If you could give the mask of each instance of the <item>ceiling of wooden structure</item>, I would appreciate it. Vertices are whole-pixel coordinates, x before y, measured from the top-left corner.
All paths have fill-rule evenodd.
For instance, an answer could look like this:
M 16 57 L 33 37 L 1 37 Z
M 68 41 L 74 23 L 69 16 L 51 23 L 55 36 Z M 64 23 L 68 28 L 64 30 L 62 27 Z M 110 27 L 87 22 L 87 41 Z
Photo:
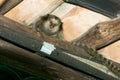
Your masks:
M 85 8 L 81 6 L 78 6 L 71 4 L 63 2 L 63 0 L 23 0 L 23 1 L 13 8 L 3 15 L 22 24 L 26 25 L 30 27 L 33 27 L 28 25 L 30 25 L 35 23 L 40 16 L 44 15 L 50 13 L 48 14 L 53 14 L 61 18 L 61 19 L 63 23 L 64 34 L 64 38 L 68 41 L 70 41 L 79 37 L 84 33 L 87 31 L 96 24 L 100 22 L 102 22 L 106 21 L 111 20 L 110 18 L 104 15 L 93 11 Z M 98 51 L 101 53 L 101 54 L 110 59 L 120 63 L 120 53 L 119 55 L 120 49 L 120 41 L 118 41 Z M 111 0 L 109 1 L 114 2 L 119 5 L 120 0 Z M 103 0 L 103 4 L 105 4 L 104 2 Z

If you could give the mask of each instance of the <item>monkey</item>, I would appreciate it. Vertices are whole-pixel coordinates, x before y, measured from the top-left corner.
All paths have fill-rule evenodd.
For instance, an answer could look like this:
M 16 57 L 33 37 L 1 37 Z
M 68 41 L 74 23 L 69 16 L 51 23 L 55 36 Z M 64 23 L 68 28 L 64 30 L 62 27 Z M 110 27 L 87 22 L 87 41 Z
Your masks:
M 36 31 L 41 32 L 39 33 L 43 33 L 49 36 L 55 37 L 59 39 L 63 39 L 63 38 L 62 34 L 63 36 L 62 31 L 63 30 L 62 27 L 63 24 L 61 20 L 59 20 L 61 19 L 56 16 L 51 14 L 46 14 L 48 15 L 41 16 L 39 20 L 36 22 L 35 27 Z

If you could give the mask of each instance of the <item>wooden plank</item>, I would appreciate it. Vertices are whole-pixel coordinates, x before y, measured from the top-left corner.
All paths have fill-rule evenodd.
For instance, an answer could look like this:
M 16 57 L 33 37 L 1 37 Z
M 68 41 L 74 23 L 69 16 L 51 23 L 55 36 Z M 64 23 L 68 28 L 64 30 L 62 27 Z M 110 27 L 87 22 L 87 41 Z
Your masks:
M 61 80 L 59 79 L 66 80 L 78 80 L 80 79 L 85 80 L 87 79 L 92 80 L 96 80 L 96 79 L 92 77 L 77 71 L 75 71 L 71 69 L 59 64 L 52 61 L 43 57 L 37 55 L 31 52 L 25 50 L 14 45 L 4 41 L 0 39 L 0 50 L 1 52 L 0 57 L 0 61 L 4 63 L 7 63 L 13 66 L 17 67 L 21 69 L 23 69 L 29 72 L 34 75 L 40 76 L 46 79 L 47 80 L 51 79 L 52 80 Z
M 64 32 L 64 36 L 65 40 L 70 41 L 71 41 L 77 38 L 82 37 L 80 36 L 89 30 L 89 29 L 98 23 L 110 20 L 111 19 L 107 17 L 102 15 L 89 10 L 81 7 L 77 7 L 74 5 L 69 4 L 65 3 L 59 7 L 54 11 L 53 12 L 52 14 L 59 16 L 62 20 L 63 24 L 64 22 L 63 27 L 64 31 L 62 32 Z M 100 54 L 104 55 L 105 57 L 114 61 L 120 63 L 120 53 L 119 55 L 120 49 L 120 41 L 118 41 L 114 43 L 100 50 L 99 49 Z M 63 8 L 67 8 L 64 6 L 68 6 L 67 9 L 68 7 L 67 11 L 65 10 L 64 12 Z
M 78 0 L 80 1 L 76 0 L 72 1 L 74 0 L 63 0 L 69 3 L 74 4 L 85 7 L 91 10 L 98 12 L 107 16 L 113 18 L 117 17 L 118 11 L 119 13 L 120 7 L 119 0 L 113 1 L 115 0 L 106 0 L 102 1 L 100 0 L 94 1 L 96 0 L 92 1 L 94 0 L 85 1 L 87 0 Z M 105 4 L 107 5 L 104 5 Z
M 64 32 L 63 31 L 65 40 L 70 41 L 75 39 L 79 37 L 89 29 L 96 24 L 100 22 L 106 21 L 111 19 L 109 19 L 109 18 L 102 15 L 89 10 L 81 7 L 76 6 L 78 7 L 68 4 L 64 4 L 60 6 L 56 9 L 58 10 L 53 11 L 52 15 L 53 14 L 54 14 L 58 16 L 62 19 Z M 50 2 L 51 4 L 51 1 L 46 2 L 43 0 L 39 0 L 39 2 L 37 5 L 37 2 L 38 1 L 33 2 L 34 4 L 35 5 L 27 6 L 28 5 L 29 5 L 32 0 L 29 3 L 29 0 L 25 0 L 23 4 L 22 3 L 20 4 L 15 8 L 11 11 L 4 15 L 10 18 L 19 22 L 19 23 L 23 23 L 24 25 L 28 24 L 29 25 L 30 23 L 34 23 L 34 21 L 39 16 L 46 14 L 45 10 L 42 9 L 44 8 L 49 6 L 47 6 Z M 101 51 L 98 51 L 106 57 L 117 62 L 120 62 L 120 54 L 119 56 L 120 48 L 120 43 L 119 41 L 109 46 L 104 49 L 100 50 Z M 42 4 L 42 2 L 45 2 L 43 7 L 39 7 L 40 5 L 39 4 Z M 37 8 L 35 7 L 36 5 L 38 6 Z M 33 15 L 35 17 L 30 17 Z M 41 12 L 41 10 L 43 10 L 43 12 Z M 50 12 L 48 9 L 48 13 Z M 39 13 L 38 10 L 40 10 L 40 11 Z M 64 6 L 69 6 L 67 7 Z M 19 8 L 20 6 L 20 10 Z M 24 7 L 24 11 L 23 9 Z M 42 14 L 40 13 L 44 13 Z M 36 12 L 38 13 L 35 13 Z
M 120 40 L 117 41 L 113 43 L 108 46 L 107 46 L 104 48 L 99 50 L 100 53 L 107 58 L 112 60 L 113 61 L 118 62 L 116 63 L 120 63 L 120 52 L 119 54 L 120 50 Z
M 61 0 L 24 0 L 23 2 L 18 5 L 10 11 L 4 15 L 20 23 L 24 24 L 29 25 L 41 16 L 47 14 L 51 12 L 57 7 L 64 2 Z
M 25 25 L 27 24 L 28 25 L 35 22 L 35 20 L 42 15 L 44 15 L 48 13 L 53 12 L 51 13 L 61 18 L 64 24 L 63 23 L 64 34 L 65 40 L 70 41 L 78 37 L 86 31 L 91 27 L 97 23 L 100 22 L 105 21 L 110 19 L 100 14 L 96 13 L 84 8 L 69 4 L 61 2 L 61 1 L 59 2 L 56 0 L 50 1 L 46 1 L 42 0 L 38 1 L 37 0 L 32 2 L 32 0 L 30 1 L 25 0 L 25 1 L 20 4 L 17 6 L 12 10 L 6 14 L 5 15 L 5 16 L 10 18 L 11 19 L 16 21 Z M 55 6 L 54 4 L 57 2 L 59 3 L 60 6 L 58 8 L 58 4 L 56 4 L 57 6 L 53 9 L 50 7 Z M 34 3 L 30 6 L 26 6 L 31 4 L 30 2 Z M 88 17 L 89 19 L 85 18 Z M 40 6 L 43 5 L 42 7 Z M 49 11 L 48 9 L 49 6 Z M 52 3 L 53 5 L 51 5 Z M 38 11 L 39 9 L 39 13 Z M 69 29 L 68 27 L 69 25 Z M 35 7 L 36 6 L 38 7 Z M 35 13 L 36 12 L 38 13 Z M 84 27 L 81 27 L 82 26 Z M 70 32 L 72 33 L 69 33 Z
M 53 39 L 53 38 L 47 36 L 43 36 L 32 29 L 27 28 L 27 27 L 20 24 L 14 21 L 10 20 L 10 19 L 3 16 L 0 16 L 0 23 L 1 25 L 5 25 L 5 26 L 7 30 L 11 29 L 9 30 L 14 30 L 20 33 L 12 34 L 16 36 L 16 34 L 22 33 L 23 35 L 25 32 L 26 35 L 24 36 L 29 36 L 34 38 L 35 37 L 37 42 L 37 40 L 39 40 L 43 42 L 44 41 L 49 42 L 50 39 L 52 41 L 50 43 L 54 44 L 57 46 L 61 47 L 61 48 L 69 50 L 70 48 L 70 51 L 74 53 L 75 52 L 77 53 L 73 55 L 77 55 L 82 57 L 89 58 L 89 55 L 85 54 L 83 53 L 85 53 L 84 50 L 77 48 L 74 46 L 74 48 L 71 44 L 63 42 L 64 41 L 58 41 L 57 39 Z M 55 40 L 56 41 L 61 43 L 57 43 L 55 44 Z M 66 46 L 63 44 L 68 44 Z M 81 52 L 81 54 L 77 54 L 80 52 Z M 10 36 L 12 37 L 12 35 L 7 35 Z M 39 44 L 41 44 L 40 42 Z M 44 38 L 41 38 L 42 37 Z M 34 46 L 33 47 L 34 49 Z M 70 47 L 67 47 L 68 46 Z
M 23 26 L 2 16 L 0 18 L 0 25 L 1 23 L 0 30 L 0 34 L 1 38 L 9 40 L 14 44 L 18 44 L 17 45 L 22 47 L 28 50 L 28 49 L 35 52 L 41 52 L 41 47 L 43 46 L 43 42 L 46 42 L 52 45 L 56 48 L 52 53 L 51 55 L 45 55 L 48 56 L 48 57 L 60 62 L 77 69 L 80 70 L 82 70 L 90 74 L 94 74 L 93 75 L 103 79 L 115 79 L 115 78 L 114 74 L 110 73 L 108 75 L 108 69 L 104 68 L 105 67 L 101 65 L 102 66 L 101 68 L 96 67 L 95 64 L 98 64 L 93 62 L 92 61 L 87 63 L 82 58 L 80 59 L 79 60 L 74 57 L 72 57 L 71 58 L 70 53 L 76 55 L 81 56 L 77 58 L 83 57 L 82 56 L 82 53 L 84 57 L 86 53 L 87 54 L 84 50 L 83 48 L 79 48 L 71 45 L 71 44 L 61 41 L 57 40 L 58 39 L 51 38 L 47 36 L 43 35 L 34 35 L 38 33 L 34 32 L 32 32 L 27 28 L 26 28 Z M 105 70 L 101 70 L 102 67 Z M 5 24 L 4 28 L 2 25 L 4 25 Z M 47 52 L 42 52 L 45 53 Z M 68 54 L 69 51 L 69 56 Z M 95 63 L 93 64 L 90 63 Z M 26 29 L 26 33 L 25 31 Z M 100 64 L 98 65 L 100 66 Z
M 55 15 L 60 16 L 64 24 L 63 24 L 63 28 L 64 28 L 64 37 L 67 41 L 70 41 L 77 38 L 77 37 L 81 36 L 84 33 L 85 33 L 88 29 L 90 29 L 91 27 L 94 26 L 95 24 L 99 22 L 103 22 L 103 21 L 106 21 L 110 19 L 109 18 L 102 15 L 81 7 L 78 7 L 78 6 L 77 7 L 76 6 L 73 8 L 70 7 L 70 8 L 68 7 L 67 8 L 69 8 L 68 10 L 70 10 L 66 13 L 66 8 L 64 12 L 64 7 L 63 8 L 60 8 L 61 6 L 59 7 L 59 9 L 56 11 L 56 13 L 53 12 L 53 14 L 55 14 Z M 100 53 L 103 54 L 106 57 L 117 62 L 120 62 L 120 55 L 119 55 L 119 52 L 120 52 L 120 47 L 119 46 L 120 46 L 120 42 L 117 42 L 115 44 L 111 45 L 108 47 L 105 48 L 105 49 L 100 50 Z M 8 17 L 10 17 L 11 19 L 13 19 L 13 20 L 21 20 L 17 22 L 23 23 L 25 25 L 28 24 L 29 22 L 30 21 L 30 23 L 34 23 L 34 20 L 31 21 L 30 19 L 29 21 L 27 19 L 31 18 L 32 19 L 31 17 L 29 17 L 29 15 L 24 15 L 24 14 L 26 14 L 26 12 L 29 14 L 32 10 L 31 9 L 33 9 L 36 5 L 40 5 L 35 3 L 35 5 L 33 7 L 30 7 L 31 9 L 21 13 L 22 15 L 19 16 L 19 17 L 16 18 L 16 15 L 18 15 L 19 14 L 19 11 L 17 11 L 17 10 L 19 10 L 19 9 L 16 9 L 16 11 L 13 10 L 14 12 L 12 14 L 14 14 L 14 15 L 10 16 L 9 14 Z M 58 10 L 59 11 L 59 10 L 61 11 L 60 14 L 56 14 Z M 34 12 L 31 14 L 30 15 L 34 15 Z M 39 8 L 36 9 L 36 13 Z M 24 17 L 28 17 L 28 18 L 24 19 Z M 42 8 L 46 6 L 45 4 Z M 20 9 L 20 11 L 22 11 L 22 8 Z M 22 22 L 22 19 L 24 19 L 23 22 Z M 66 6 L 70 4 L 66 4 Z M 40 16 L 40 15 L 39 15 L 40 13 L 39 14 L 35 13 Z M 27 5 L 26 7 L 28 7 Z M 7 15 L 5 15 L 6 17 Z M 24 16 L 22 16 L 23 14 Z M 28 23 L 26 21 L 28 21 Z M 48 4 L 48 3 L 45 3 Z M 21 6 L 22 6 L 22 3 Z M 15 14 L 17 14 L 15 15 Z M 61 15 L 61 14 L 63 14 Z M 27 1 L 26 1 L 27 2 Z M 24 5 L 23 5 L 24 6 Z M 63 5 L 62 5 L 63 6 Z M 72 5 L 73 6 L 73 5 Z M 29 8 L 28 8 L 29 9 Z M 71 8 L 71 9 L 70 9 Z M 61 10 L 60 9 L 61 9 Z M 65 14 L 64 14 L 65 13 Z M 37 17 L 38 18 L 38 17 Z M 26 23 L 25 22 L 26 22 Z
M 77 43 L 82 43 L 87 44 L 93 48 L 97 49 L 97 50 L 106 46 L 120 39 L 120 35 L 119 37 L 120 33 L 120 18 L 119 18 L 117 19 L 116 19 L 109 21 L 96 24 L 95 26 L 90 29 L 88 30 L 90 31 L 88 31 L 79 38 L 74 41 Z
M 0 8 L 0 14 L 4 14 L 10 10 L 22 1 L 24 0 L 6 0 L 4 4 L 4 6 L 3 4 Z
M 66 3 L 64 3 L 62 4 L 54 10 L 51 14 L 55 15 L 62 19 L 65 18 L 63 17 L 67 15 L 66 14 L 70 13 L 71 10 L 77 6 Z
M 6 0 L 0 0 L 0 7 L 4 4 Z
M 63 23 L 64 23 L 63 26 L 64 32 L 64 36 L 65 40 L 70 41 L 71 41 L 79 37 L 93 26 L 98 23 L 101 22 L 109 20 L 109 18 L 105 16 L 92 11 L 82 7 L 76 6 L 74 8 L 70 10 L 70 12 L 65 15 L 62 19 Z

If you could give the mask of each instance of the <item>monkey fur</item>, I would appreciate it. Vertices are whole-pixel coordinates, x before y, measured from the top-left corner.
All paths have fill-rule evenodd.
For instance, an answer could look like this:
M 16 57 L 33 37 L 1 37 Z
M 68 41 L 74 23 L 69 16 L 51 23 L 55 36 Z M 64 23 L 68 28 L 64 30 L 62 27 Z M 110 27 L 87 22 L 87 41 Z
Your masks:
M 62 30 L 62 24 L 63 24 L 60 19 L 56 16 L 54 15 L 48 14 L 44 16 L 43 16 L 36 22 L 35 27 L 35 28 L 38 32 L 46 34 L 46 35 L 55 37 L 60 39 L 64 37 L 62 37 L 62 32 L 63 28 Z

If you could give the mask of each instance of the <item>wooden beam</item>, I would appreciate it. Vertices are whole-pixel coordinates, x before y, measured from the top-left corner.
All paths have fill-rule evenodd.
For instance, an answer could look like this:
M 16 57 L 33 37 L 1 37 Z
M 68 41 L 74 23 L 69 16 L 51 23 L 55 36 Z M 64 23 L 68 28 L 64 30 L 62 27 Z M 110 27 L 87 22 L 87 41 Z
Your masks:
M 53 52 L 49 53 L 52 55 L 45 55 L 48 57 L 55 60 L 65 64 L 74 68 L 80 70 L 84 71 L 97 77 L 104 79 L 115 79 L 115 78 L 114 74 L 110 73 L 109 75 L 108 73 L 108 69 L 104 68 L 106 69 L 102 68 L 105 70 L 102 70 L 94 65 L 94 64 L 84 62 L 82 58 L 85 58 L 90 59 L 90 57 L 85 51 L 82 47 L 80 48 L 74 46 L 66 42 L 60 41 L 56 39 L 49 37 L 45 35 L 41 35 L 36 33 L 35 31 L 31 30 L 24 26 L 9 19 L 2 16 L 0 16 L 0 25 L 1 23 L 0 30 L 0 35 L 2 39 L 9 41 L 18 46 L 34 52 L 39 52 L 39 55 L 42 51 L 42 47 L 44 47 L 44 44 L 42 43 L 46 42 L 51 45 L 48 47 L 54 46 L 54 48 L 56 48 Z M 79 56 L 80 59 L 79 60 L 74 57 L 71 57 L 70 53 L 75 55 Z M 92 62 L 93 63 L 97 64 L 98 63 Z M 47 53 L 45 52 L 43 51 L 43 53 Z
M 109 20 L 109 18 L 102 15 L 94 12 L 90 10 L 86 9 L 82 7 L 77 6 L 65 3 L 61 4 L 63 5 L 60 5 L 53 9 L 52 14 L 59 16 L 62 20 L 63 24 L 64 22 L 63 26 L 64 32 L 63 30 L 65 40 L 70 41 L 77 38 L 83 34 L 89 29 L 96 24 L 96 23 L 101 22 L 108 20 Z M 34 20 L 36 20 L 38 17 L 39 15 L 40 17 L 42 12 L 44 16 L 44 13 L 45 9 L 43 9 L 45 7 L 50 4 L 52 0 L 48 1 L 43 0 L 24 0 L 24 3 L 23 4 L 21 3 L 10 11 L 11 12 L 9 12 L 5 14 L 6 18 L 7 16 L 12 19 L 16 21 L 16 20 L 20 23 L 24 24 L 25 25 L 29 25 L 29 20 L 31 25 L 31 23 L 35 23 Z M 120 62 L 120 54 L 119 56 L 120 48 L 120 41 L 119 41 L 115 43 L 99 51 L 99 52 L 107 58 L 108 58 L 117 62 Z M 41 5 L 43 1 L 45 1 L 46 4 L 43 5 L 45 6 L 39 7 Z M 54 5 L 50 5 L 50 7 L 52 10 L 51 6 L 57 5 L 55 3 Z M 39 9 L 41 12 L 39 13 L 38 11 Z M 28 2 L 30 1 L 35 1 L 33 2 Z M 34 5 L 32 5 L 30 4 L 34 3 Z M 31 16 L 34 16 L 33 18 L 32 19 Z M 37 1 L 40 1 L 38 4 Z M 30 15 L 29 17 L 29 13 L 31 13 Z M 117 1 L 113 1 L 116 2 L 117 4 Z M 50 10 L 49 8 L 48 12 Z M 56 1 L 58 0 L 54 0 Z M 37 5 L 38 7 L 36 7 Z M 23 9 L 24 7 L 24 11 Z M 42 10 L 44 11 L 42 11 L 40 10 Z M 37 15 L 35 16 L 33 15 Z M 31 18 L 31 20 L 29 19 Z M 28 6 L 29 5 L 31 6 Z
M 22 24 L 27 25 L 31 25 L 32 23 L 32 22 L 36 21 L 39 17 L 49 13 L 56 9 L 57 7 L 63 3 L 63 1 L 61 0 L 25 0 L 22 2 L 14 8 L 4 15 Z
M 120 9 L 120 5 L 118 0 L 117 1 L 111 0 L 104 0 L 104 3 L 103 1 L 99 0 L 95 1 L 90 0 L 92 1 L 88 0 L 90 1 L 82 0 L 83 1 L 79 0 L 80 1 L 76 0 L 72 1 L 74 0 L 63 0 L 66 2 L 80 6 L 81 6 L 85 7 L 89 9 L 97 12 L 105 15 L 109 17 L 113 18 L 117 17 L 117 15 Z M 103 5 L 103 3 L 107 4 L 105 5 Z M 114 7 L 111 7 L 112 6 Z
M 80 79 L 85 80 L 89 78 L 91 80 L 96 80 L 96 79 L 83 73 L 76 71 L 73 70 L 69 68 L 65 67 L 64 66 L 54 62 L 50 60 L 43 57 L 39 56 L 35 54 L 25 50 L 14 45 L 0 39 L 0 53 L 1 51 L 0 58 L 0 62 L 5 63 L 7 63 L 11 65 L 27 71 L 34 75 L 40 76 L 44 78 L 46 78 L 46 80 L 50 79 L 55 80 L 61 80 L 59 79 L 66 80 L 78 80 Z
M 2 14 L 2 15 L 6 13 L 17 5 L 22 1 L 24 0 L 6 0 L 2 6 L 0 8 L 0 14 Z
M 77 43 L 81 42 L 90 46 L 96 49 L 99 49 L 104 47 L 114 42 L 119 40 L 120 38 L 120 18 L 116 18 L 118 19 L 111 20 L 109 21 L 96 24 L 95 26 L 90 29 L 89 30 L 89 31 L 84 34 L 79 38 L 74 41 Z
M 0 0 L 0 7 L 4 4 L 6 0 Z

